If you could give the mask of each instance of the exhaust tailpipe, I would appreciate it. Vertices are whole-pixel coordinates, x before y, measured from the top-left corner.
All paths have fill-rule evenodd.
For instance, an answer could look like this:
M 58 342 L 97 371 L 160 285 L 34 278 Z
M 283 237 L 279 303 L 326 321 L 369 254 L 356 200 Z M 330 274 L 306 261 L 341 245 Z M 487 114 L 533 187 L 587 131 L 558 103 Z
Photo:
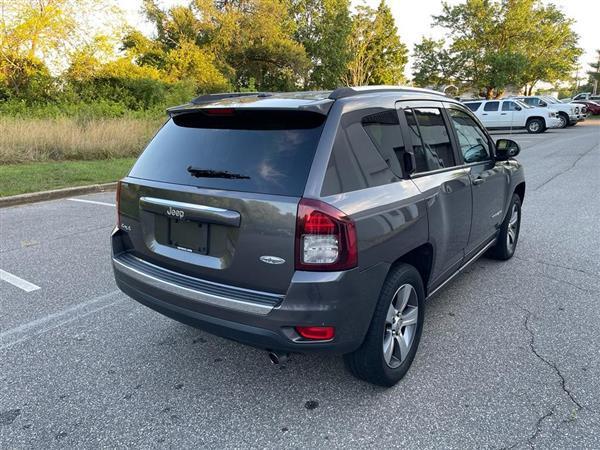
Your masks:
M 269 350 L 268 355 L 271 362 L 271 363 L 275 365 L 284 364 L 288 361 L 289 357 L 289 353 L 286 352 L 270 351 Z

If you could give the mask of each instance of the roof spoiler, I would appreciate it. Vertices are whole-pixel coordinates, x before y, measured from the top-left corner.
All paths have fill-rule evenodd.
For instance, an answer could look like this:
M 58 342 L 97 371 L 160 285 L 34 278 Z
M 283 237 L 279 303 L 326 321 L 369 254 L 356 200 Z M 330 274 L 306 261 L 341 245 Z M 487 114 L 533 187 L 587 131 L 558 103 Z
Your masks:
M 171 117 L 181 114 L 187 113 L 191 113 L 202 110 L 203 106 L 218 102 L 222 100 L 251 97 L 266 98 L 276 95 L 271 92 L 233 92 L 231 93 L 225 93 L 207 94 L 196 97 L 188 103 L 167 108 L 166 112 Z M 333 103 L 333 101 L 324 97 L 320 100 L 309 104 L 297 106 L 299 111 L 307 111 L 327 115 Z M 281 109 L 289 109 L 285 107 Z M 222 106 L 226 108 L 228 106 Z

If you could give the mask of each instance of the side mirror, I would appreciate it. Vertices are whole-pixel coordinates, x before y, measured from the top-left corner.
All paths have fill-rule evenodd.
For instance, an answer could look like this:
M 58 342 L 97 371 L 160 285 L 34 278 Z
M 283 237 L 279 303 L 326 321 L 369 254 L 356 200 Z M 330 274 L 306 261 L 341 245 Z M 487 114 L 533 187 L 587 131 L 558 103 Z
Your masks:
M 545 102 L 540 100 L 538 106 L 541 107 L 546 107 L 549 105 Z
M 522 107 L 518 105 L 516 105 L 515 108 L 516 111 L 521 111 L 522 109 Z
M 520 147 L 518 143 L 512 140 L 508 139 L 499 139 L 496 143 L 496 160 L 501 161 L 505 161 L 516 156 L 520 153 Z

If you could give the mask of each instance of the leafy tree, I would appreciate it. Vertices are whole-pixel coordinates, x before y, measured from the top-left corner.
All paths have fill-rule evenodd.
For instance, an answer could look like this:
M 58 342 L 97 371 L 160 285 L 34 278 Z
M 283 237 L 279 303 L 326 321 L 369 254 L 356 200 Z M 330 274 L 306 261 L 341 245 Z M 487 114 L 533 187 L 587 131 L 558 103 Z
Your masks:
M 460 56 L 453 53 L 450 49 L 446 48 L 444 40 L 434 40 L 427 38 L 423 38 L 420 43 L 415 44 L 413 55 L 414 60 L 413 67 L 413 83 L 421 87 L 439 87 L 450 84 L 459 84 L 460 82 L 457 77 L 460 72 L 462 62 Z
M 180 80 L 190 80 L 194 82 L 202 92 L 214 92 L 227 90 L 229 86 L 228 81 L 222 73 L 216 68 L 213 54 L 199 47 L 192 42 L 184 42 L 179 43 L 177 47 L 169 51 L 166 60 L 165 78 L 170 82 L 174 83 Z
M 116 20 L 118 16 L 118 11 L 113 0 L 14 0 L 10 2 L 4 0 L 0 5 L 0 73 L 12 96 L 23 97 L 33 101 L 48 95 L 57 93 L 59 84 L 50 73 L 62 69 L 68 56 L 91 40 L 88 30 L 90 20 L 98 21 L 94 14 L 101 14 L 107 21 Z
M 297 25 L 296 38 L 304 47 L 312 65 L 309 76 L 305 81 L 305 87 L 315 89 L 334 89 L 340 85 L 350 57 L 349 50 L 347 44 L 352 26 L 349 8 L 350 4 L 349 0 L 291 0 L 291 11 Z
M 447 29 L 451 52 L 462 59 L 461 63 L 455 65 L 456 69 L 455 78 L 471 84 L 475 89 L 484 93 L 487 98 L 499 97 L 508 85 L 520 86 L 527 84 L 529 92 L 539 80 L 552 81 L 567 77 L 574 68 L 581 51 L 576 45 L 577 36 L 572 30 L 572 21 L 553 5 L 543 5 L 540 0 L 469 0 L 456 6 L 444 3 L 442 15 L 434 16 L 434 24 Z
M 583 51 L 578 47 L 578 35 L 572 30 L 573 20 L 566 17 L 564 13 L 553 5 L 536 6 L 535 1 L 533 6 L 526 8 L 522 15 L 530 16 L 528 21 L 530 30 L 528 40 L 530 42 L 524 42 L 523 51 L 527 61 L 524 67 L 524 77 L 527 90 L 526 94 L 531 95 L 534 86 L 540 81 L 555 82 L 566 79 L 576 69 L 578 60 Z
M 600 49 L 596 50 L 597 56 L 597 60 L 593 62 L 589 63 L 593 70 L 587 72 L 590 79 L 590 83 L 593 87 L 597 91 L 600 80 Z
M 155 25 L 157 38 L 152 40 L 145 37 L 138 32 L 130 32 L 123 42 L 124 46 L 138 64 L 153 66 L 164 72 L 167 79 L 189 78 L 197 82 L 198 91 L 207 92 L 223 89 L 232 84 L 236 89 L 248 88 L 251 84 L 261 90 L 287 90 L 295 88 L 306 74 L 309 63 L 303 46 L 294 40 L 295 26 L 289 14 L 289 5 L 286 0 L 241 0 L 233 1 L 194 0 L 187 6 L 178 6 L 165 11 L 161 10 L 154 0 L 144 0 L 146 17 Z
M 385 84 L 397 84 L 404 81 L 403 70 L 408 60 L 407 49 L 398 36 L 398 31 L 389 7 L 382 0 L 376 10 L 365 5 L 358 6 L 352 20 L 352 30 L 349 41 L 349 48 L 351 56 L 344 79 L 346 85 Z
M 234 86 L 238 89 L 247 87 L 251 83 L 255 83 L 258 90 L 286 90 L 295 89 L 303 81 L 310 64 L 303 46 L 293 38 L 296 31 L 294 22 L 289 14 L 289 4 L 284 0 L 240 0 L 218 1 L 208 6 L 206 1 L 196 3 L 204 20 L 214 25 L 210 40 L 213 51 L 222 58 L 222 63 L 231 69 Z

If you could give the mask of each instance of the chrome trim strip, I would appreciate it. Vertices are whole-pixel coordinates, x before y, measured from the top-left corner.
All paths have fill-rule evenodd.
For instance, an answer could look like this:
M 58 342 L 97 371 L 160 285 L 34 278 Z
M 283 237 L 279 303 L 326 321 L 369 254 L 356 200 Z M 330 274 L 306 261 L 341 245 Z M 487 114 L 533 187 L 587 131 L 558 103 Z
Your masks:
M 239 226 L 240 222 L 240 212 L 214 207 L 204 205 L 187 203 L 164 199 L 143 196 L 139 200 L 140 205 L 143 209 L 164 214 L 161 209 L 156 210 L 156 207 L 163 208 L 173 208 L 182 210 L 192 217 L 203 219 L 217 223 L 221 223 L 233 226 Z
M 273 308 L 272 306 L 262 305 L 255 303 L 214 295 L 165 281 L 143 272 L 127 265 L 113 257 L 113 267 L 120 272 L 157 289 L 177 295 L 204 304 L 249 313 L 260 315 L 267 315 Z
M 458 269 L 448 278 L 439 286 L 429 294 L 426 298 L 426 300 L 433 296 L 447 284 L 463 271 L 467 267 L 475 261 L 493 245 L 496 243 L 496 238 L 494 238 L 483 248 L 478 252 L 470 259 Z
M 150 197 L 141 197 L 140 201 L 157 205 L 168 207 L 184 208 L 197 211 L 210 212 L 225 213 L 230 211 L 225 209 L 207 206 L 205 205 L 193 204 L 175 201 L 156 198 Z

